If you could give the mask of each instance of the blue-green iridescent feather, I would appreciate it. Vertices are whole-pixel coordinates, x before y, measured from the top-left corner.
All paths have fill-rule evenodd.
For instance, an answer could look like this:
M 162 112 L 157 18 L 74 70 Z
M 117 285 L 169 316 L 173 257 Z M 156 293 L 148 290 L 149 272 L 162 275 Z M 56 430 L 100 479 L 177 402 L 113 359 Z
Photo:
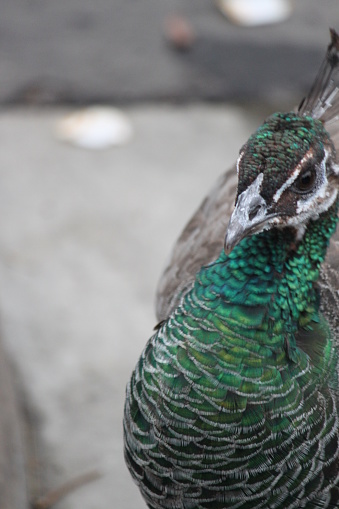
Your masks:
M 143 351 L 127 387 L 124 422 L 125 458 L 129 469 L 150 509 L 333 509 L 339 507 L 338 345 L 339 341 L 339 238 L 331 252 L 332 262 L 323 261 L 338 220 L 339 164 L 336 154 L 339 148 L 339 35 L 331 30 L 331 42 L 319 74 L 298 112 L 278 113 L 270 117 L 250 138 L 242 149 L 237 163 L 238 179 L 236 206 L 229 222 L 223 251 L 224 216 L 229 210 L 226 189 L 230 176 L 226 174 L 187 225 L 174 251 L 174 262 L 165 272 L 165 282 L 159 294 L 161 323 Z
M 244 239 L 228 256 L 223 252 L 215 262 L 201 269 L 191 291 L 185 295 L 177 309 L 150 340 L 138 363 L 127 392 L 126 419 L 126 457 L 135 478 L 142 477 L 143 493 L 149 506 L 156 508 L 246 509 L 261 508 L 337 507 L 339 479 L 338 462 L 338 420 L 336 404 L 338 385 L 337 358 L 331 331 L 319 312 L 319 301 L 315 285 L 328 243 L 337 221 L 337 204 L 317 221 L 312 222 L 302 242 L 292 252 L 293 232 L 273 230 Z M 307 354 L 298 344 L 299 335 L 307 347 Z

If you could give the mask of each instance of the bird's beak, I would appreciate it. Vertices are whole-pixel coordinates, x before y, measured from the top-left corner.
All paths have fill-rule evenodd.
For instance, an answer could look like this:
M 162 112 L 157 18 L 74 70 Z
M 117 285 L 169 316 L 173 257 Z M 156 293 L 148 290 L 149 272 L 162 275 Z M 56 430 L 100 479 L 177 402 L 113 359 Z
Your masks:
M 266 202 L 262 197 L 259 192 L 262 181 L 262 173 L 247 189 L 238 196 L 235 208 L 230 219 L 226 233 L 224 249 L 226 254 L 229 254 L 234 247 L 246 236 L 262 231 L 270 218 L 274 216 L 274 214 L 267 214 L 267 206 Z

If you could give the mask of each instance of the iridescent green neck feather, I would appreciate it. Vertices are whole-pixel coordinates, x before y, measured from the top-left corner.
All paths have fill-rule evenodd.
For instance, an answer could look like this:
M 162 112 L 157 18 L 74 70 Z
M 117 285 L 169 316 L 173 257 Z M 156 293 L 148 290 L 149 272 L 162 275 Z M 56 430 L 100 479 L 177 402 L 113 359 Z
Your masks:
M 273 229 L 246 238 L 227 256 L 223 251 L 217 261 L 201 269 L 197 276 L 194 291 L 201 300 L 203 314 L 206 307 L 214 310 L 217 298 L 219 307 L 227 309 L 231 320 L 235 325 L 238 312 L 239 327 L 250 325 L 256 340 L 260 341 L 260 331 L 264 331 L 263 340 L 268 338 L 266 333 L 270 329 L 270 336 L 285 328 L 290 332 L 300 326 L 304 326 L 318 311 L 317 294 L 315 284 L 319 276 L 320 266 L 325 257 L 330 238 L 336 229 L 338 201 L 316 221 L 310 221 L 309 226 L 301 242 L 296 242 L 296 232 L 293 228 Z M 254 315 L 257 321 L 262 320 L 260 324 L 256 323 L 257 330 L 254 329 Z
M 240 425 L 245 433 L 247 426 L 253 430 L 262 423 L 263 411 L 266 416 L 266 426 L 271 426 L 275 433 L 284 429 L 294 430 L 293 419 L 299 420 L 308 404 L 305 399 L 300 407 L 304 388 L 312 381 L 314 391 L 327 380 L 330 385 L 336 385 L 336 358 L 329 329 L 325 321 L 319 314 L 319 302 L 316 284 L 330 238 L 336 228 L 338 201 L 316 221 L 311 221 L 301 242 L 296 243 L 294 229 L 274 229 L 244 239 L 228 256 L 223 251 L 217 260 L 199 271 L 194 287 L 183 299 L 181 304 L 157 338 L 162 342 L 164 337 L 173 339 L 171 350 L 184 372 L 198 376 L 197 365 L 203 366 L 206 374 L 200 373 L 202 386 L 218 383 L 226 389 L 227 397 L 224 403 L 230 413 L 218 416 L 218 422 L 225 424 L 229 419 L 235 427 Z M 279 420 L 274 419 L 274 409 L 279 400 Z M 303 350 L 298 347 L 298 339 L 304 342 Z

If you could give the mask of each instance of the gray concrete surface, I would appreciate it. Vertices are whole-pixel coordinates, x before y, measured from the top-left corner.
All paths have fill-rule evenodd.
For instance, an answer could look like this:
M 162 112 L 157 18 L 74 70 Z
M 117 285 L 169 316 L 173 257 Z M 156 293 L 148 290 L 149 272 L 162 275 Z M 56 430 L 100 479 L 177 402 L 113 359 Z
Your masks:
M 155 323 L 153 301 L 156 282 L 171 247 L 184 224 L 218 175 L 234 161 L 242 144 L 268 113 L 232 106 L 206 106 L 193 105 L 184 107 L 142 106 L 125 109 L 135 129 L 134 139 L 126 146 L 98 152 L 90 152 L 59 143 L 54 134 L 56 122 L 67 110 L 35 110 L 25 109 L 3 110 L 0 114 L 0 136 L 2 143 L 0 158 L 0 331 L 14 362 L 26 409 L 34 429 L 38 461 L 34 466 L 35 496 L 56 487 L 80 474 L 96 469 L 102 473 L 102 478 L 75 491 L 58 504 L 54 509 L 141 509 L 145 506 L 125 467 L 122 454 L 122 416 L 125 384 Z
M 290 19 L 278 25 L 255 28 L 240 28 L 232 25 L 218 12 L 212 0 L 95 0 L 58 0 L 53 2 L 44 0 L 2 0 L 1 5 L 0 28 L 0 103 L 31 102 L 35 103 L 150 100 L 194 100 L 201 99 L 266 101 L 302 93 L 314 75 L 314 61 L 318 67 L 329 39 L 328 32 L 329 25 L 339 29 L 339 8 L 337 0 L 298 0 L 293 2 L 294 10 Z M 171 14 L 183 15 L 191 25 L 196 35 L 196 42 L 188 53 L 176 52 L 165 42 L 164 23 Z
M 105 101 L 124 102 L 136 134 L 127 146 L 92 153 L 60 143 L 55 136 L 55 124 L 69 109 L 1 109 L 0 119 L 0 333 L 14 363 L 26 421 L 29 482 L 33 498 L 55 488 L 81 474 L 98 469 L 102 478 L 76 490 L 57 504 L 55 509 L 134 509 L 145 506 L 124 465 L 122 453 L 122 414 L 125 385 L 132 369 L 155 324 L 153 301 L 156 283 L 170 249 L 183 226 L 217 176 L 234 161 L 243 142 L 269 112 L 228 105 L 149 106 L 145 101 L 188 101 L 211 99 L 285 104 L 294 105 L 309 87 L 328 44 L 328 25 L 339 28 L 339 12 L 336 0 L 297 0 L 292 18 L 280 25 L 253 29 L 235 28 L 217 12 L 212 0 L 113 0 L 60 0 L 51 3 L 44 0 L 3 0 L 0 10 L 0 105 Z M 196 34 L 196 42 L 189 53 L 177 53 L 165 42 L 163 24 L 170 14 L 180 14 L 190 22 Z

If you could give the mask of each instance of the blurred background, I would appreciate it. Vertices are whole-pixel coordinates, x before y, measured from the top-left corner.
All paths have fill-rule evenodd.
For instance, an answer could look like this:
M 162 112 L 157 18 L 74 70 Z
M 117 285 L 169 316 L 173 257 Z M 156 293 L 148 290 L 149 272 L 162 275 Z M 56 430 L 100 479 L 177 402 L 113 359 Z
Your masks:
M 154 299 L 156 284 L 176 237 L 217 177 L 235 161 L 240 147 L 270 112 L 292 109 L 308 91 L 329 43 L 329 26 L 339 29 L 339 6 L 337 0 L 95 0 L 2 0 L 0 12 L 0 414 L 0 509 L 108 509 L 133 509 L 146 507 L 131 479 L 122 458 L 122 417 L 125 385 L 141 351 L 155 326 Z

